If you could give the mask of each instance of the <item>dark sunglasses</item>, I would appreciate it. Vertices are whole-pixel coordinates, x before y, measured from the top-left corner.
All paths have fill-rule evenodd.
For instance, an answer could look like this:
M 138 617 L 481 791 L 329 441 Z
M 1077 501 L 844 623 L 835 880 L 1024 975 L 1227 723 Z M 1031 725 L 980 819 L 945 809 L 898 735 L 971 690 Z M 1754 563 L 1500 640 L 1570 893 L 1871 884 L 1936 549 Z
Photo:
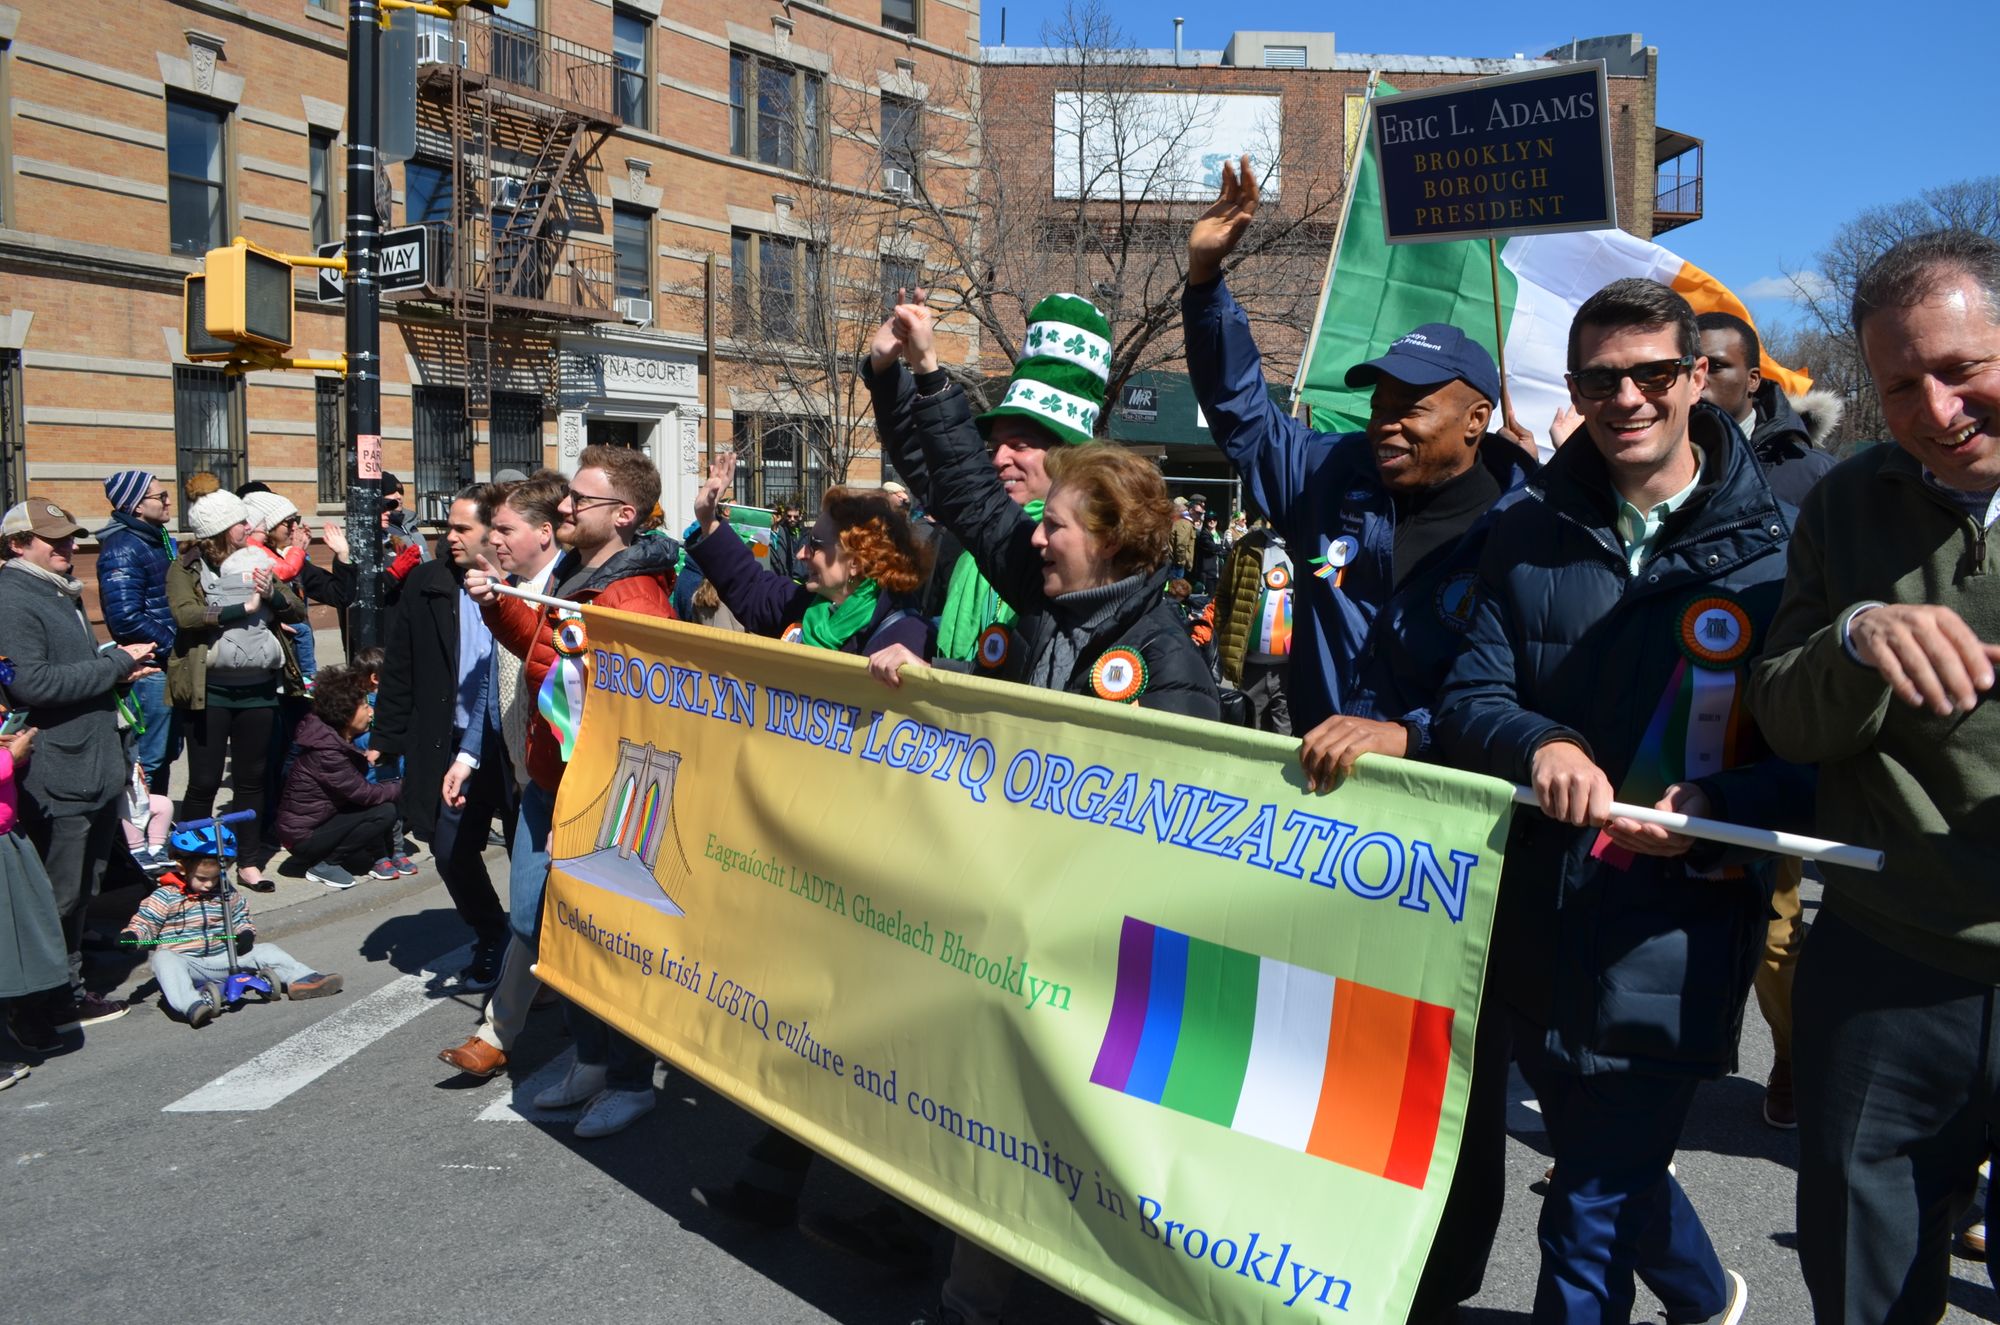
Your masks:
M 1693 355 L 1684 355 L 1677 359 L 1646 362 L 1623 368 L 1587 368 L 1568 374 L 1566 378 L 1580 397 L 1594 401 L 1606 400 L 1616 395 L 1627 377 L 1645 395 L 1659 395 L 1671 388 L 1685 371 L 1692 370 L 1695 360 Z

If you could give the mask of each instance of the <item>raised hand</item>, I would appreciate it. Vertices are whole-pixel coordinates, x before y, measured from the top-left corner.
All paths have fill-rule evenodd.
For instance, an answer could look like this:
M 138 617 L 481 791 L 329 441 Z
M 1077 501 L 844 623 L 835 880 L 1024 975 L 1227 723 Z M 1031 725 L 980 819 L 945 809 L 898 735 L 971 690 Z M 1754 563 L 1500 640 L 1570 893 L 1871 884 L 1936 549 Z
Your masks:
M 1187 282 L 1191 285 L 1207 284 L 1221 276 L 1223 266 L 1254 218 L 1260 201 L 1260 190 L 1249 156 L 1245 154 L 1238 165 L 1223 164 L 1220 194 L 1214 204 L 1196 220 L 1190 232 L 1187 256 Z
M 920 374 L 934 371 L 939 367 L 934 345 L 935 316 L 927 303 L 927 292 L 920 288 L 907 293 L 909 298 L 896 306 L 893 319 L 903 343 L 903 357 L 913 373 Z
M 904 347 L 901 325 L 893 312 L 878 328 L 871 339 L 868 349 L 871 369 L 877 373 L 881 373 L 903 354 Z M 905 296 L 905 291 L 898 289 L 899 303 Z
M 724 504 L 723 495 L 730 490 L 738 460 L 733 450 L 724 450 L 711 464 L 708 478 L 696 495 L 693 508 L 695 517 L 703 535 L 711 533 L 718 521 L 719 510 Z
M 332 551 L 337 561 L 351 561 L 351 548 L 344 528 L 335 522 L 329 521 L 322 526 L 322 539 Z

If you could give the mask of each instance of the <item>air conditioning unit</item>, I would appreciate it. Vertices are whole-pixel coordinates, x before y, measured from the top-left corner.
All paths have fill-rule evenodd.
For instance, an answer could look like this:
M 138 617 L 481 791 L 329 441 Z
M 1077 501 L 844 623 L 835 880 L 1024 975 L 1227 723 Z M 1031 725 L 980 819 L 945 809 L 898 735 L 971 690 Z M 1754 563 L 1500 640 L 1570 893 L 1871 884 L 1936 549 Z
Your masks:
M 648 326 L 653 319 L 653 308 L 651 300 L 635 297 L 616 297 L 613 302 L 613 308 L 623 322 L 636 326 Z
M 455 39 L 450 31 L 433 29 L 416 33 L 416 61 L 419 66 L 430 64 L 455 64 L 462 68 L 467 66 L 467 47 L 464 41 Z
M 527 182 L 519 177 L 495 177 L 491 183 L 492 206 L 503 208 L 517 208 L 521 206 Z
M 914 182 L 911 172 L 905 169 L 894 167 L 885 167 L 883 171 L 883 191 L 890 195 L 909 196 L 914 193 Z

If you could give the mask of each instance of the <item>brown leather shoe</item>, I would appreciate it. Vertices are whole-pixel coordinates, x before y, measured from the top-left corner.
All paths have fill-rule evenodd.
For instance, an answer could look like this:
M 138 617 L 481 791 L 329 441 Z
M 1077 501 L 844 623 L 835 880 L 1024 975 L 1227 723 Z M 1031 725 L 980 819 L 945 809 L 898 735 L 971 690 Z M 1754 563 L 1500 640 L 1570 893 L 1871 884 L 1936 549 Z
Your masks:
M 481 1078 L 491 1077 L 505 1067 L 508 1061 L 506 1053 L 475 1035 L 459 1046 L 442 1051 L 437 1055 L 440 1060 L 468 1075 Z

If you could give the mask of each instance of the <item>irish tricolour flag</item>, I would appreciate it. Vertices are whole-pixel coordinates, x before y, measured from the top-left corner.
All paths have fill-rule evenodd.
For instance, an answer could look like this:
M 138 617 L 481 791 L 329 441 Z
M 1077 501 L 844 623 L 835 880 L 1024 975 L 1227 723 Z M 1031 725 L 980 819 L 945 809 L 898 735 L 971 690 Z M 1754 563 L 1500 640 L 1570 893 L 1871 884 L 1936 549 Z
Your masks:
M 748 546 L 759 560 L 768 563 L 773 523 L 773 511 L 742 505 L 730 505 L 729 510 L 729 525 Z
M 1499 307 L 1496 313 L 1487 240 L 1388 245 L 1383 236 L 1379 171 L 1370 131 L 1362 133 L 1366 148 L 1356 169 L 1338 249 L 1297 387 L 1317 429 L 1334 432 L 1359 430 L 1368 418 L 1369 392 L 1345 386 L 1347 368 L 1382 354 L 1397 337 L 1426 321 L 1454 324 L 1494 352 L 1505 327 L 1505 367 L 1515 416 L 1547 447 L 1550 422 L 1569 399 L 1564 379 L 1568 329 L 1577 306 L 1610 281 L 1629 276 L 1649 277 L 1670 285 L 1686 297 L 1697 312 L 1726 311 L 1753 322 L 1741 301 L 1715 278 L 1661 246 L 1617 230 L 1510 237 L 1499 241 Z M 1762 374 L 1794 398 L 1812 385 L 1807 375 L 1781 367 L 1765 355 Z M 1378 82 L 1378 95 L 1396 90 Z
M 1411 1186 L 1422 1187 L 1430 1167 L 1451 1055 L 1452 1009 L 1217 944 L 1128 917 L 1123 921 L 1113 1006 L 1091 1079 L 1095 1084 L 1298 1151 Z

